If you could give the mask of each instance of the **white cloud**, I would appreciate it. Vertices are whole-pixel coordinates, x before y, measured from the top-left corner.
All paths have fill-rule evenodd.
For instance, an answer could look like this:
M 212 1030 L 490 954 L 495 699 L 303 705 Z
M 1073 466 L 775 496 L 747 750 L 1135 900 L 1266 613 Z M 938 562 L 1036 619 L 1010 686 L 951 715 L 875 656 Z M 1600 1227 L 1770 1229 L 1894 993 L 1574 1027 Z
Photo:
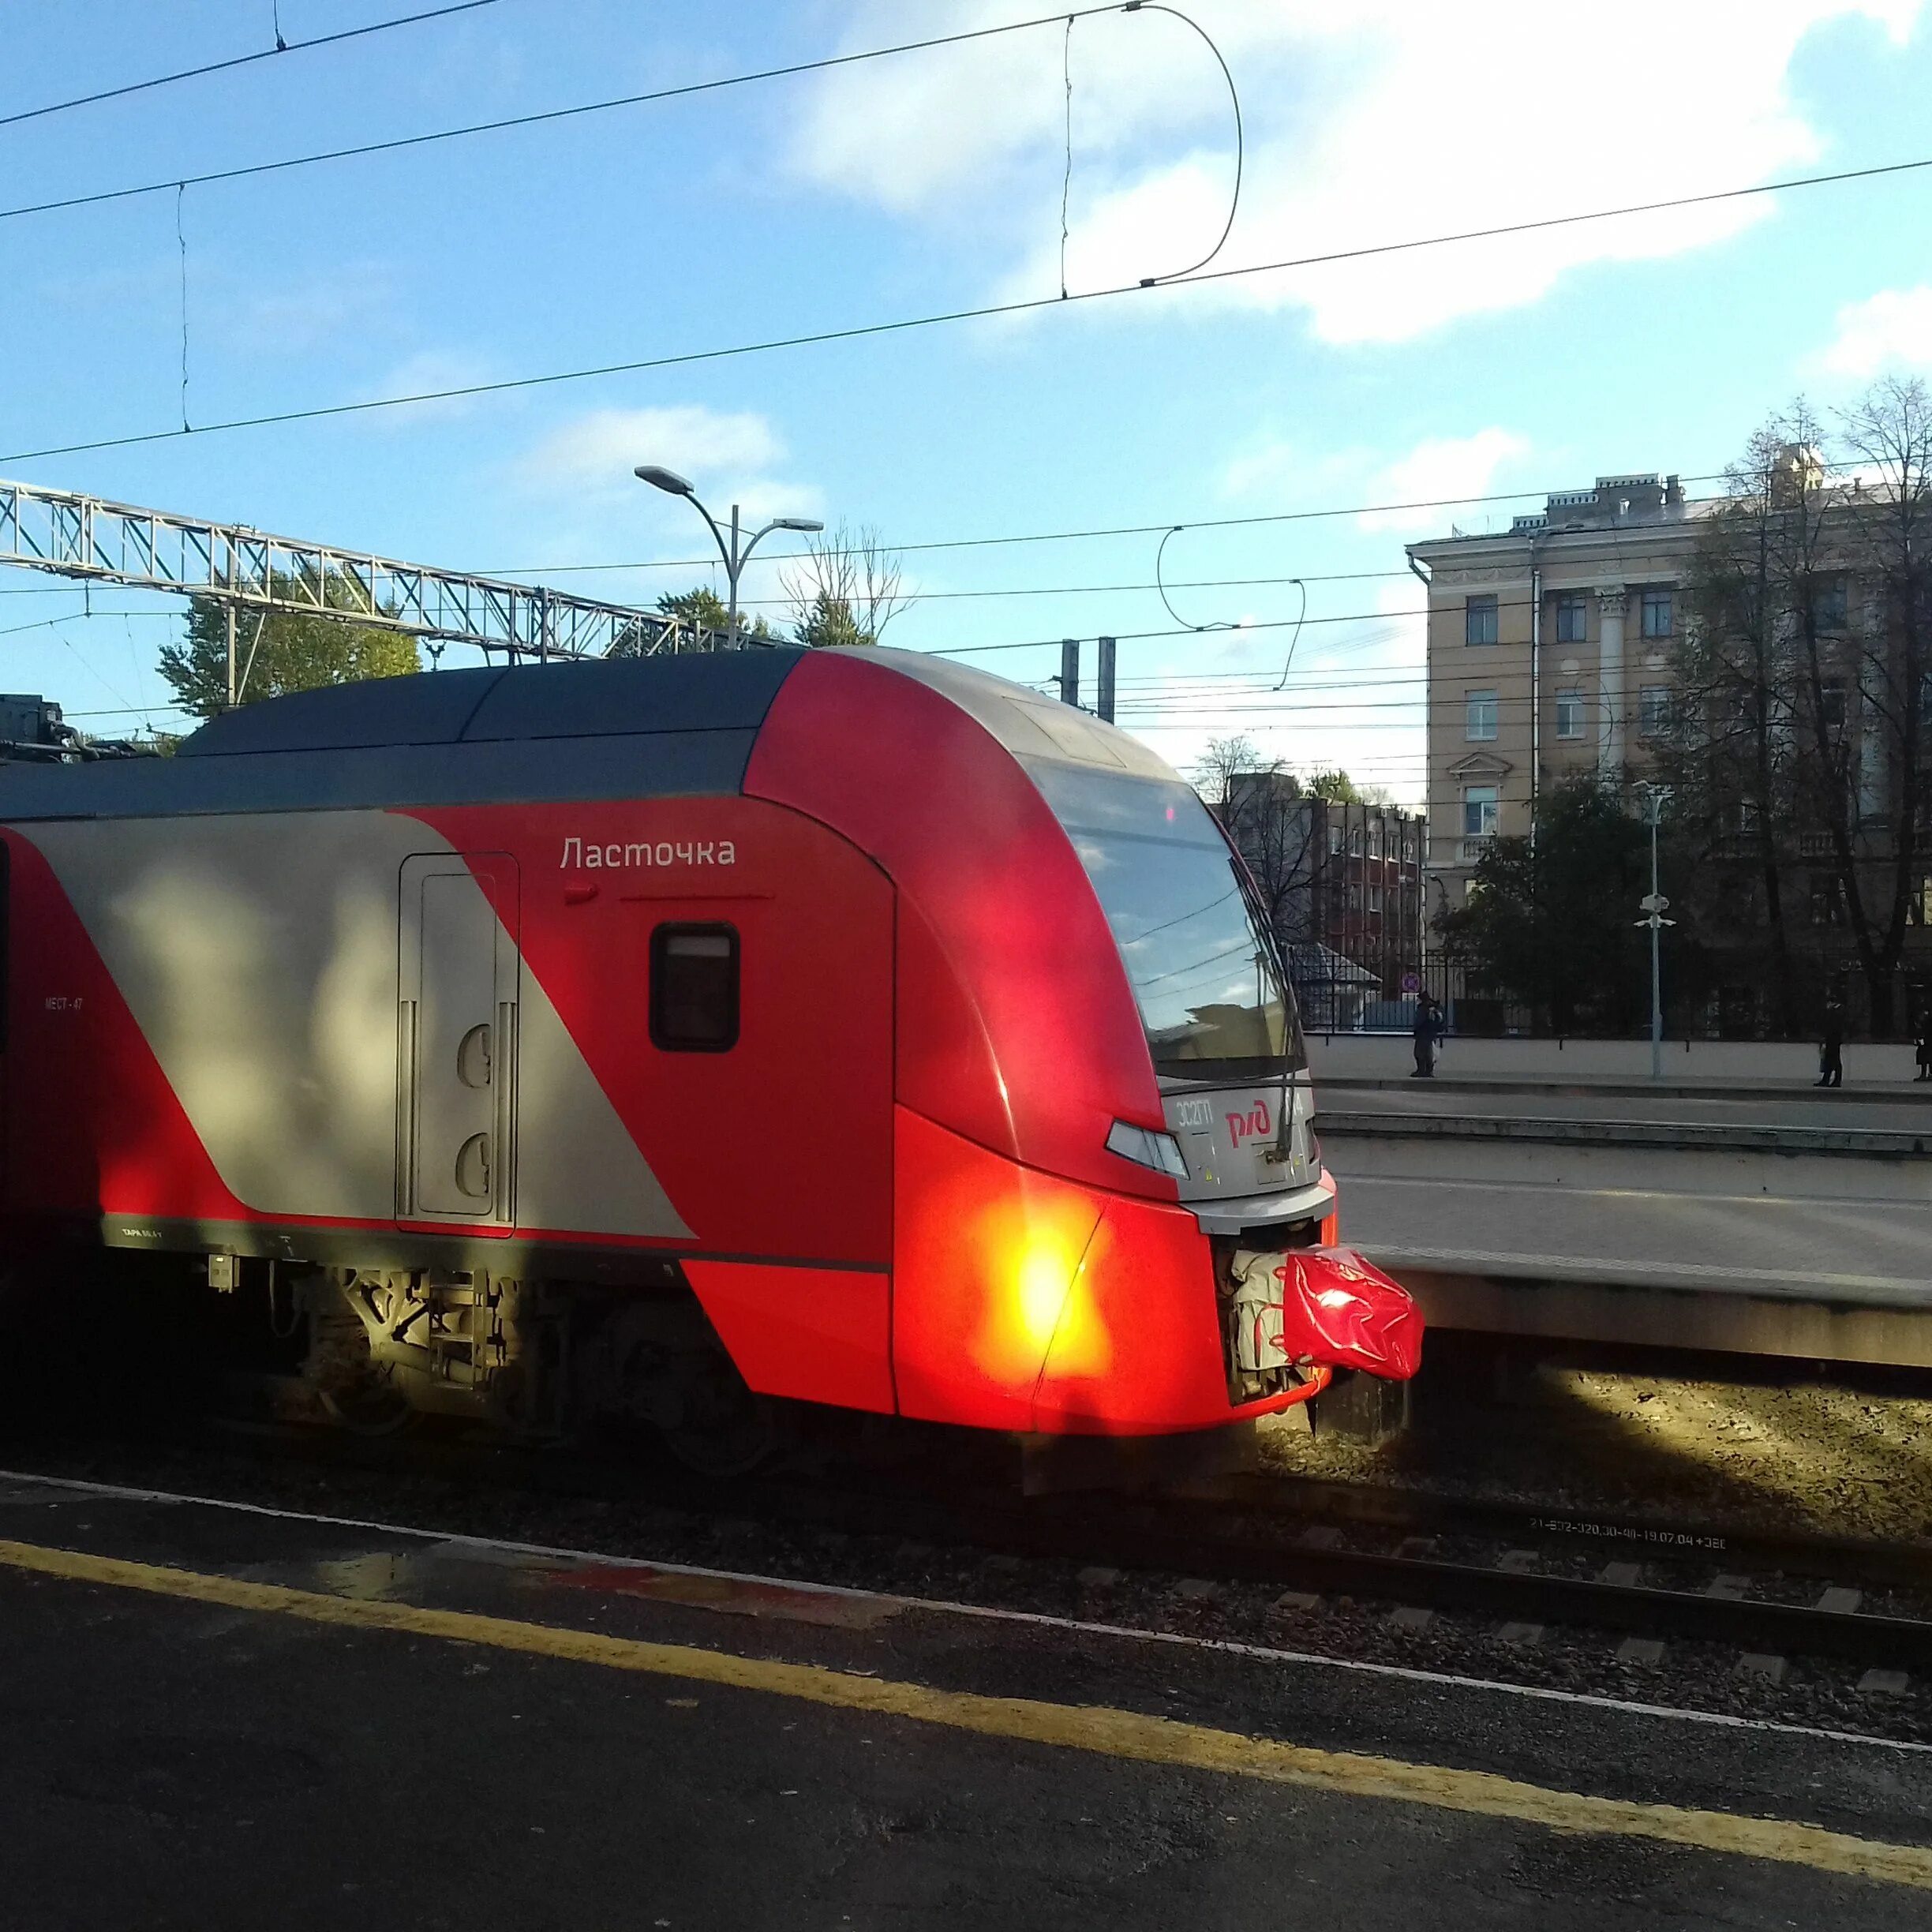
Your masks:
M 210 280 L 217 283 L 216 324 L 230 344 L 249 353 L 301 356 L 323 346 L 395 331 L 399 290 L 395 275 L 382 264 L 358 260 L 340 264 L 325 272 L 300 273 L 272 286 L 227 269 Z M 197 305 L 192 286 L 189 300 L 191 314 Z
M 1525 455 L 1530 447 L 1525 437 L 1500 428 L 1488 427 L 1466 437 L 1427 439 L 1377 474 L 1366 486 L 1369 501 L 1391 505 L 1440 506 L 1451 500 L 1490 494 L 1500 467 Z M 1440 529 L 1446 513 L 1440 506 L 1410 509 L 1394 507 L 1365 512 L 1356 519 L 1363 530 L 1426 532 Z
M 1612 11 L 1507 0 L 1475 9 L 1427 0 L 1198 0 L 1195 10 L 1236 73 L 1248 125 L 1247 178 L 1235 234 L 1215 267 L 1236 267 L 1762 182 L 1818 159 L 1823 144 L 1788 94 L 1789 66 L 1807 35 L 1837 21 L 1860 22 L 1903 41 L 1923 0 L 1631 0 Z M 792 144 L 792 167 L 803 178 L 972 242 L 988 260 L 999 297 L 1058 294 L 1065 98 L 1058 25 L 830 73 L 815 84 Z M 1226 219 L 1230 169 L 1228 100 L 1211 58 L 1180 22 L 1154 13 L 1079 21 L 1071 36 L 1074 159 L 1067 280 L 1076 291 L 1175 271 L 1204 253 Z M 1661 258 L 1708 245 L 1772 215 L 1773 199 L 1760 197 L 1244 279 L 1133 298 L 1133 305 L 1307 311 L 1316 335 L 1336 343 L 1410 339 L 1457 318 L 1536 301 L 1565 273 L 1590 262 Z M 1011 16 L 1004 0 L 927 0 L 920 24 L 931 32 L 989 25 Z M 877 44 L 903 26 L 897 0 L 852 0 L 847 45 Z
M 526 486 L 540 495 L 569 497 L 579 504 L 608 506 L 617 500 L 640 511 L 650 504 L 669 502 L 635 480 L 634 469 L 642 462 L 659 464 L 689 478 L 714 515 L 724 517 L 732 501 L 739 502 L 754 527 L 774 516 L 818 513 L 819 492 L 778 474 L 788 455 L 783 440 L 766 417 L 752 411 L 721 412 L 695 404 L 631 409 L 604 408 L 587 412 L 551 432 L 519 460 L 515 469 Z
M 462 350 L 425 350 L 405 358 L 371 386 L 371 395 L 389 399 L 422 395 L 433 399 L 419 402 L 395 402 L 361 419 L 387 429 L 462 417 L 474 409 L 481 399 L 474 396 L 443 395 L 439 392 L 462 389 L 492 380 L 496 373 L 493 365 L 479 356 Z
M 1923 283 L 1911 288 L 1885 290 L 1839 309 L 1834 338 L 1822 358 L 1826 369 L 1835 373 L 1867 380 L 1888 368 L 1932 368 L 1932 286 Z

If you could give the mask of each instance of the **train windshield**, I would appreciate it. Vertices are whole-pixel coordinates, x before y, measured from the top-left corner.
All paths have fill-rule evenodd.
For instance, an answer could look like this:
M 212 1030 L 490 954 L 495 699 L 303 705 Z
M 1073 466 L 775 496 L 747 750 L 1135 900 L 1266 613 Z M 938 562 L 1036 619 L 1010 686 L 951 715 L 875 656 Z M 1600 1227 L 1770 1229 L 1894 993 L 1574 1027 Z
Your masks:
M 1039 765 L 1032 773 L 1073 841 L 1118 941 L 1159 1073 L 1196 1080 L 1269 1080 L 1306 1062 L 1292 994 L 1282 982 L 1277 955 L 1249 889 L 1216 823 L 1193 791 L 1180 784 Z

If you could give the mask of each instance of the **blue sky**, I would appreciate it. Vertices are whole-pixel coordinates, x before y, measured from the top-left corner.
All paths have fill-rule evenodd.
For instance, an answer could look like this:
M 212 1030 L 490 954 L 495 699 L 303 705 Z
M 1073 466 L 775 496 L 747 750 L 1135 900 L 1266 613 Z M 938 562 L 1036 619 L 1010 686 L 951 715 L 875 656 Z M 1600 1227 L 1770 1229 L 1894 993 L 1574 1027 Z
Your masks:
M 0 464 L 0 474 L 440 564 L 556 572 L 555 582 L 640 602 L 703 572 L 567 567 L 700 556 L 704 534 L 687 508 L 629 479 L 639 460 L 683 469 L 717 507 L 848 518 L 899 544 L 1255 515 L 1586 482 L 1600 471 L 1717 471 L 1765 413 L 1801 390 L 1828 410 L 1879 374 L 1932 366 L 1932 172 L 1335 266 L 1159 290 L 1035 314 L 347 418 Z M 193 422 L 493 380 L 1058 291 L 1069 61 L 1073 86 L 1068 281 L 1076 290 L 1162 274 L 1204 253 L 1226 217 L 1232 135 L 1225 85 L 1205 48 L 1174 19 L 1150 12 L 1043 27 L 958 47 L 185 193 L 189 418 Z M 1196 0 L 1240 87 L 1248 136 L 1243 202 L 1219 267 L 1932 154 L 1932 42 L 1919 0 L 1635 0 L 1612 10 L 1396 0 Z M 0 129 L 0 208 L 549 107 L 1030 15 L 1022 0 L 717 0 L 709 6 L 502 0 L 467 13 Z M 1292 620 L 1300 599 L 1285 578 L 1316 578 L 1287 690 L 1275 695 L 1287 629 L 1221 630 L 1122 643 L 1123 721 L 1184 765 L 1208 735 L 1249 729 L 1271 753 L 1421 796 L 1420 587 L 1403 571 L 1402 542 L 1528 504 L 1185 531 L 1166 553 L 1173 601 L 1189 623 Z M 0 222 L 0 455 L 179 424 L 183 268 L 174 193 Z M 1154 537 L 905 552 L 912 605 L 887 641 L 928 650 L 1174 629 L 1152 582 Z M 26 8 L 6 20 L 0 114 L 266 45 L 273 0 L 167 0 Z M 106 731 L 167 700 L 152 666 L 170 605 L 13 572 L 0 579 L 6 688 L 44 691 Z M 422 0 L 279 0 L 290 41 L 413 10 Z M 1058 668 L 1050 646 L 974 660 L 1030 682 Z M 782 594 L 770 571 L 747 579 L 751 597 Z

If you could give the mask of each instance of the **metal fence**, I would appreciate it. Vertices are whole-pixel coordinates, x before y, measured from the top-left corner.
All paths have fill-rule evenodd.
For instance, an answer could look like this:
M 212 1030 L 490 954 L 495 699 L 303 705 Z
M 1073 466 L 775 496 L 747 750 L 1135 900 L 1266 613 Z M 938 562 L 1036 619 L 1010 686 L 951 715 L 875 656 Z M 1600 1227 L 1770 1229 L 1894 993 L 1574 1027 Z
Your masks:
M 1419 996 L 1425 990 L 1441 1008 L 1449 1032 L 1468 1036 L 1492 1037 L 1536 1032 L 1535 1016 L 1530 1009 L 1483 983 L 1462 964 L 1439 954 L 1423 953 L 1403 960 L 1378 957 L 1371 963 L 1360 963 L 1327 946 L 1303 944 L 1289 948 L 1289 968 L 1304 1031 L 1309 1033 L 1407 1033 L 1413 1029 Z

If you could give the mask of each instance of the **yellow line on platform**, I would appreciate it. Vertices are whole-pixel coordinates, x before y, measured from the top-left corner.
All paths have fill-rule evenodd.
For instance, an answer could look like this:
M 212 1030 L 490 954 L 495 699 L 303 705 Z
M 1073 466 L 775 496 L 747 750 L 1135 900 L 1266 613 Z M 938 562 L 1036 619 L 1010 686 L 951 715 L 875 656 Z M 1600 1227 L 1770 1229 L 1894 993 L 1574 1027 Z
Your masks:
M 1300 1746 L 1104 1706 L 1067 1706 L 1031 1699 L 989 1696 L 867 1677 L 817 1665 L 739 1657 L 698 1647 L 627 1638 L 489 1616 L 357 1598 L 0 1539 L 0 1566 L 43 1575 L 355 1629 L 382 1630 L 571 1662 L 746 1690 L 839 1709 L 897 1717 L 979 1735 L 1535 1825 L 1563 1833 L 1633 1837 L 1932 1890 L 1932 1848 L 1869 1840 L 1807 1824 L 1552 1790 L 1491 1773 Z

